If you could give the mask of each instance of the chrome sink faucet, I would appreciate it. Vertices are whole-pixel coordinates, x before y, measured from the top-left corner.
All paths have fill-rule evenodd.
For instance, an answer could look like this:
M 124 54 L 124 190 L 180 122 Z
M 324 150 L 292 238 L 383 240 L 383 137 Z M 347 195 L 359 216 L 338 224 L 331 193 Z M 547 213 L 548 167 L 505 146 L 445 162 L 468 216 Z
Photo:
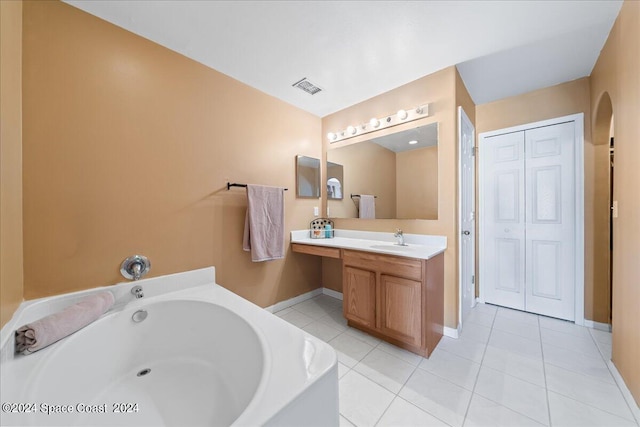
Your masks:
M 396 233 L 394 233 L 394 237 L 398 238 L 397 239 L 397 241 L 396 245 L 402 246 L 406 246 L 406 244 L 404 241 L 403 231 L 401 229 L 397 229 Z

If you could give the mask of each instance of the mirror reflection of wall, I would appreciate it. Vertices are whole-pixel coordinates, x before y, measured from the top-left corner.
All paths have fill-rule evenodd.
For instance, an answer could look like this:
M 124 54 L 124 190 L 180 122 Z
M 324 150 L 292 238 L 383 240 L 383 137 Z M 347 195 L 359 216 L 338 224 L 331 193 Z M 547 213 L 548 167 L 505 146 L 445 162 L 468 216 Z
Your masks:
M 343 193 L 342 189 L 344 184 L 343 166 L 339 164 L 331 162 L 327 162 L 327 196 L 329 200 L 339 200 L 343 199 Z
M 310 157 L 298 155 L 296 158 L 296 196 L 299 198 L 320 198 L 320 160 Z
M 437 146 L 437 123 L 430 124 L 357 143 L 328 149 L 327 157 L 330 162 L 336 162 L 344 165 L 344 179 L 341 191 L 348 196 L 340 201 L 329 200 L 328 206 L 332 217 L 341 218 L 358 218 L 358 200 L 349 198 L 349 194 L 366 194 L 375 196 L 375 217 L 379 219 L 437 219 L 438 213 L 437 172 L 438 153 Z

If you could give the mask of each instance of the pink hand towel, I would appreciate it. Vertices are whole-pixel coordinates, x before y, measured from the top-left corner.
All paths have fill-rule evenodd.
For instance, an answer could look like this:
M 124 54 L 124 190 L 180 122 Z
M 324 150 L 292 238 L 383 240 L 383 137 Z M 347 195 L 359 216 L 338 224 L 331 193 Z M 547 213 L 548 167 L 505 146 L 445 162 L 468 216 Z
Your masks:
M 375 219 L 375 196 L 371 195 L 364 195 L 364 194 L 360 196 L 359 209 L 359 218 L 366 219 Z
M 96 320 L 114 304 L 114 297 L 111 292 L 105 291 L 86 297 L 77 303 L 66 308 L 62 311 L 45 317 L 21 327 L 16 331 L 16 352 L 25 354 L 29 354 L 48 346 L 86 326 Z
M 252 262 L 259 262 L 284 258 L 284 188 L 252 185 L 247 185 L 247 195 L 248 199 L 243 240 L 243 250 L 251 252 Z

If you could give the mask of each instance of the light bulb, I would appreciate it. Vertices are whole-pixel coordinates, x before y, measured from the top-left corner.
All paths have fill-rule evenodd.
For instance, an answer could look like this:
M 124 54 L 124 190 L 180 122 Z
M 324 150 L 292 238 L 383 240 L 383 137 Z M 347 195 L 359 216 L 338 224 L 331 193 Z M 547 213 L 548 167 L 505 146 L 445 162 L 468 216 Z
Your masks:
M 408 114 L 406 110 L 402 110 L 402 109 L 397 112 L 398 119 L 399 118 L 401 120 L 405 120 L 408 116 Z
M 333 141 L 337 139 L 337 135 L 335 133 L 331 132 L 330 131 L 327 135 L 328 139 L 331 141 Z
M 374 128 L 378 128 L 380 125 L 380 121 L 376 118 L 372 118 L 370 121 L 370 125 Z
M 347 133 L 351 135 L 355 135 L 357 131 L 357 129 L 356 128 L 352 126 L 348 126 L 347 131 Z
M 418 143 L 418 141 L 416 140 L 412 140 L 408 142 L 410 145 L 414 145 Z

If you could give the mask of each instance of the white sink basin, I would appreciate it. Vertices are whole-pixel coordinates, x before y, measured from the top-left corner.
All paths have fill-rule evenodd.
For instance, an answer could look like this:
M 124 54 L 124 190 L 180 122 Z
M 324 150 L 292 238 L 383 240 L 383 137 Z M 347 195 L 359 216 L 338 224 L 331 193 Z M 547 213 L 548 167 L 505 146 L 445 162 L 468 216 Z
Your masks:
M 375 249 L 389 250 L 393 250 L 404 251 L 411 250 L 411 247 L 408 245 L 403 246 L 392 244 L 386 244 L 381 245 L 371 245 L 370 248 Z

